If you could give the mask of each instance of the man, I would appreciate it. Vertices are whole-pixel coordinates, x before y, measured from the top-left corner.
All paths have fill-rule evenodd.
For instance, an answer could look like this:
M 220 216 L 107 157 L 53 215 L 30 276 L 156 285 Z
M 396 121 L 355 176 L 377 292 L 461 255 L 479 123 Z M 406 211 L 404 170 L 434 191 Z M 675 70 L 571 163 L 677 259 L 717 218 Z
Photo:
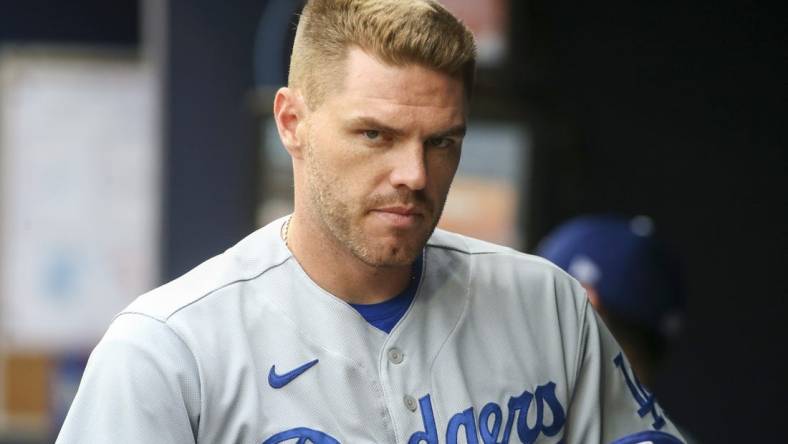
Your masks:
M 255 443 L 382 443 L 607 442 L 636 433 L 646 433 L 648 438 L 678 434 L 654 401 L 631 383 L 631 371 L 610 334 L 597 322 L 579 284 L 548 262 L 494 245 L 434 229 L 459 161 L 475 60 L 474 42 L 468 30 L 438 4 L 429 0 L 313 0 L 306 4 L 295 37 L 289 84 L 275 95 L 274 112 L 281 139 L 294 161 L 295 213 L 268 225 L 182 277 L 141 297 L 117 317 L 93 354 L 58 442 Z

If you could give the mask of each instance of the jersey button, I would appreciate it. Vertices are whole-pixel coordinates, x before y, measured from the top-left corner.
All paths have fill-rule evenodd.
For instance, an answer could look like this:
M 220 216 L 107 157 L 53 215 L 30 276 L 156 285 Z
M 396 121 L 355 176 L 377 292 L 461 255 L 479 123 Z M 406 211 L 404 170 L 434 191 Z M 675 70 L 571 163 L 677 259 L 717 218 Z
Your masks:
M 388 357 L 390 361 L 394 364 L 399 364 L 403 361 L 404 357 L 404 355 L 402 351 L 397 348 L 391 348 L 388 352 Z
M 416 412 L 418 405 L 416 399 L 411 396 L 407 395 L 404 396 L 404 401 L 406 408 L 412 412 Z

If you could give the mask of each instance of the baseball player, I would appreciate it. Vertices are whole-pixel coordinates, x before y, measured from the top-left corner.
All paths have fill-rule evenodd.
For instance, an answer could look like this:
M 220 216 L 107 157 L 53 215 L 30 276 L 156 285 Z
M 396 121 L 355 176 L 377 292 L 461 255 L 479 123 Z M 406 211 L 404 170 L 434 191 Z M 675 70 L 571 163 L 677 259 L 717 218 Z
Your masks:
M 669 347 L 680 331 L 683 317 L 685 301 L 683 280 L 677 260 L 654 234 L 653 223 L 647 216 L 625 217 L 617 215 L 584 215 L 570 220 L 557 227 L 540 243 L 537 253 L 565 270 L 584 286 L 590 301 L 623 348 L 640 380 L 650 387 Z
M 170 283 L 140 297 L 116 317 L 91 356 L 78 393 L 59 436 L 58 443 L 315 443 L 390 443 L 413 444 L 462 443 L 529 443 L 674 442 L 681 437 L 650 394 L 639 384 L 615 340 L 595 316 L 579 283 L 545 260 L 435 228 L 460 157 L 475 62 L 474 42 L 469 30 L 433 0 L 314 0 L 307 2 L 297 29 L 288 84 L 275 95 L 274 113 L 282 141 L 294 161 L 294 213 L 260 229 L 230 249 Z

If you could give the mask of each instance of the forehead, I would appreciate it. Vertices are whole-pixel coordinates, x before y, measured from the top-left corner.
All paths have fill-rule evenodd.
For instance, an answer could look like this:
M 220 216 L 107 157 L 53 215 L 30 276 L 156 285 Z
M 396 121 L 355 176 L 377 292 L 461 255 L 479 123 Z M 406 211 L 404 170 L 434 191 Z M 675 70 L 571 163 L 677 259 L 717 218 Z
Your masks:
M 399 116 L 410 113 L 429 115 L 436 114 L 432 117 L 455 121 L 464 119 L 466 103 L 462 81 L 446 74 L 417 64 L 394 66 L 383 62 L 356 47 L 351 47 L 348 52 L 339 89 L 328 96 L 327 101 L 344 108 L 351 112 L 359 108 L 384 115 Z

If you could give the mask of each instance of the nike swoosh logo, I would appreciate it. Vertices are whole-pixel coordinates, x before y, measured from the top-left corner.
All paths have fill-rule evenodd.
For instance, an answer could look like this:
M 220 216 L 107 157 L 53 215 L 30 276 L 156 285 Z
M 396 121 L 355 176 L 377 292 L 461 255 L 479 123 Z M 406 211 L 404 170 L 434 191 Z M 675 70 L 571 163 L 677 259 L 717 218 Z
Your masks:
M 312 367 L 318 363 L 318 358 L 312 361 L 281 375 L 277 374 L 274 365 L 271 368 L 268 375 L 268 383 L 273 388 L 278 389 L 283 387 Z

